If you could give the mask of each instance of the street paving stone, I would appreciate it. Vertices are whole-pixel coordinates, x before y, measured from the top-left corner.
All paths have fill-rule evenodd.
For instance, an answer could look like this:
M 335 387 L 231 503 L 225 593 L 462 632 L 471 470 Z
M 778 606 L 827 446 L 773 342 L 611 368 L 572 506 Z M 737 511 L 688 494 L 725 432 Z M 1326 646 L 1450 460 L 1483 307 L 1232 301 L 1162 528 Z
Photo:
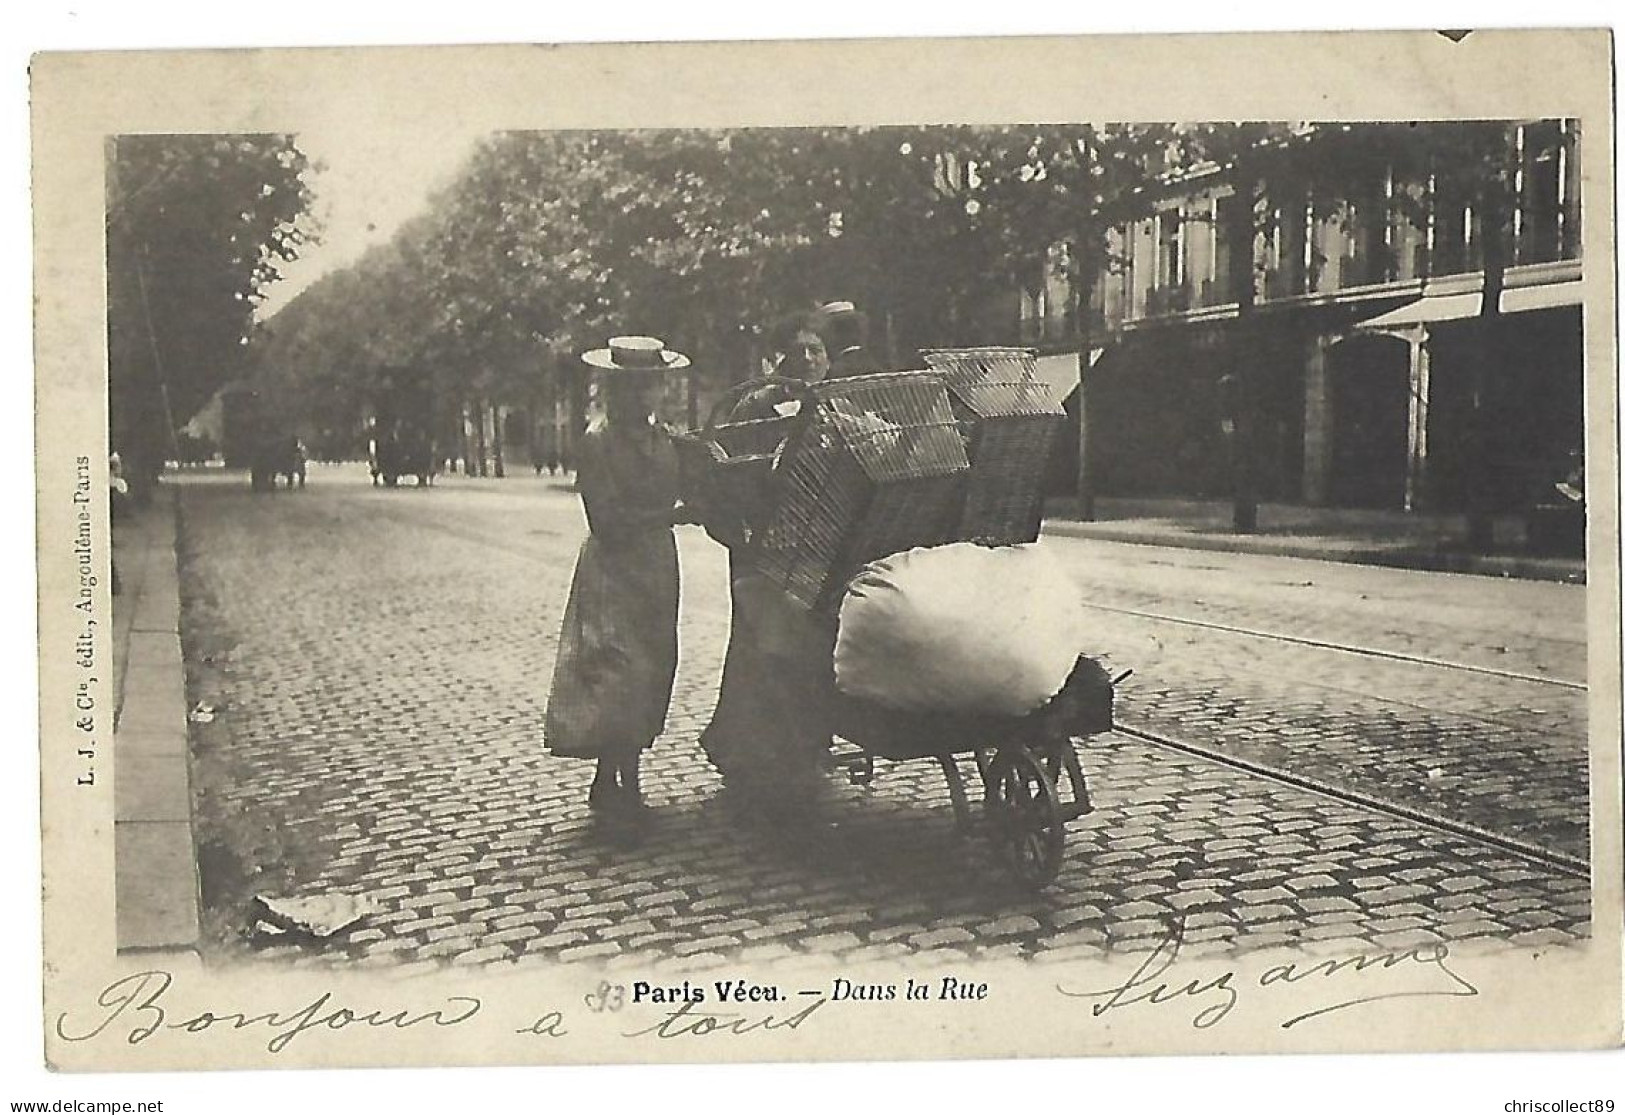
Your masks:
M 1429 617 L 1430 610 L 1348 594 L 1294 609 L 1288 596 L 1236 593 L 1246 606 L 1205 596 L 1181 601 L 1133 581 L 1135 571 L 1095 560 L 1081 576 L 1086 600 L 1121 609 L 1361 647 L 1530 676 L 1529 680 L 1316 648 L 1239 633 L 1089 609 L 1090 629 L 1112 670 L 1135 669 L 1119 693 L 1118 714 L 1124 723 L 1255 763 L 1510 836 L 1583 860 L 1588 852 L 1586 692 L 1549 683 L 1585 681 L 1583 587 L 1506 585 L 1483 578 L 1444 578 L 1481 586 L 1484 594 L 1516 593 L 1488 633 L 1474 639 Z M 1390 580 L 1407 574 L 1369 569 L 1370 577 Z M 1507 629 L 1512 626 L 1537 632 L 1524 638 Z M 1546 608 L 1529 604 L 1537 592 Z M 1302 821 L 1278 831 L 1300 831 Z
M 716 690 L 728 619 L 722 552 L 696 531 L 680 531 L 684 590 L 681 663 L 667 732 L 646 758 L 645 789 L 652 808 L 635 835 L 595 818 L 585 806 L 591 765 L 552 758 L 540 744 L 549 675 L 581 524 L 577 503 L 564 491 L 526 484 L 450 483 L 426 492 L 376 490 L 334 473 L 319 473 L 306 491 L 253 497 L 244 485 L 197 483 L 183 487 L 183 631 L 190 698 L 216 706 L 214 724 L 193 727 L 201 870 L 212 949 L 279 962 L 504 963 L 684 957 L 685 965 L 725 963 L 729 957 L 791 954 L 864 959 L 929 950 L 934 959 L 1011 954 L 1035 958 L 1143 951 L 1182 917 L 1190 951 L 1228 951 L 1310 942 L 1389 947 L 1414 939 L 1511 941 L 1528 947 L 1583 940 L 1590 932 L 1586 881 L 1548 873 L 1472 842 L 1112 733 L 1081 749 L 1097 810 L 1068 827 L 1067 859 L 1056 885 L 1041 895 L 1008 879 L 990 843 L 956 829 L 941 773 L 930 763 L 878 763 L 873 786 L 859 788 L 832 777 L 822 800 L 798 817 L 764 821 L 732 799 L 697 748 Z M 1339 762 L 1369 752 L 1435 747 L 1456 781 L 1507 758 L 1504 779 L 1528 792 L 1523 805 L 1490 794 L 1474 816 L 1563 845 L 1583 829 L 1583 782 L 1564 758 L 1573 741 L 1552 729 L 1564 701 L 1541 694 L 1546 720 L 1508 714 L 1533 703 L 1505 679 L 1445 685 L 1412 667 L 1339 661 L 1314 667 L 1325 675 L 1305 678 L 1303 648 L 1249 650 L 1222 633 L 1101 618 L 1100 639 L 1125 634 L 1121 657 L 1146 689 L 1125 689 L 1125 709 L 1205 732 L 1224 715 L 1231 726 L 1208 738 L 1232 750 L 1261 747 L 1271 729 L 1293 729 L 1294 752 L 1321 748 Z M 254 951 L 244 934 L 248 899 L 255 893 L 372 895 L 383 911 L 350 935 L 314 952 L 283 946 Z M 1243 609 L 1213 613 L 1257 628 L 1284 618 Z M 1157 659 L 1131 662 L 1138 641 L 1161 640 Z M 1243 715 L 1279 700 L 1282 717 Z M 1531 780 L 1525 760 L 1557 758 Z M 1401 693 L 1403 713 L 1371 695 Z M 1547 789 L 1570 777 L 1561 807 Z

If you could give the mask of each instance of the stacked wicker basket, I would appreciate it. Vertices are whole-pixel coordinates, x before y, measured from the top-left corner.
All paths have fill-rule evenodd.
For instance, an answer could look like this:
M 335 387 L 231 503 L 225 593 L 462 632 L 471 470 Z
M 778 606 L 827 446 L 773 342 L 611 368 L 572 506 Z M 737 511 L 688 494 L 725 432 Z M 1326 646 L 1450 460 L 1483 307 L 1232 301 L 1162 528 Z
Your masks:
M 921 353 L 929 365 L 944 376 L 955 416 L 969 433 L 970 471 L 955 535 L 956 539 L 1001 544 L 1032 542 L 1038 537 L 1043 515 L 1043 491 L 1049 459 L 1065 422 L 1064 411 L 1051 397 L 1048 386 L 1037 378 L 1033 349 L 985 347 L 927 350 Z
M 836 610 L 849 577 L 869 561 L 913 547 L 939 544 L 953 539 L 963 479 L 970 466 L 941 377 L 926 371 L 872 374 L 813 385 L 816 407 L 800 434 L 791 441 L 779 469 L 777 506 L 753 546 L 757 568 L 803 606 L 826 613 Z
M 683 461 L 685 499 L 696 506 L 714 537 L 745 552 L 756 569 L 802 606 L 827 614 L 837 609 L 848 579 L 867 562 L 911 548 L 963 540 L 1002 544 L 1034 541 L 1040 532 L 1046 464 L 1064 422 L 1064 413 L 1035 374 L 1033 352 L 1027 349 L 979 348 L 926 351 L 930 370 L 867 375 L 807 385 L 792 381 L 754 381 L 737 389 L 721 402 L 704 429 L 678 438 Z M 795 414 L 722 421 L 718 416 L 739 410 L 760 413 L 740 401 L 768 388 L 797 399 Z

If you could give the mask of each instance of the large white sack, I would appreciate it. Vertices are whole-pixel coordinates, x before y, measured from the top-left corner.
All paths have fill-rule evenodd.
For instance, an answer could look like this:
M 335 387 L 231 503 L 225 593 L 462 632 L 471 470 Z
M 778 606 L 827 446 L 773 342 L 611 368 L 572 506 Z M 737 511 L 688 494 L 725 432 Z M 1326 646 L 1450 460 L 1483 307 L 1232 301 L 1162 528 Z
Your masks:
M 869 564 L 851 581 L 841 605 L 834 663 L 838 690 L 898 709 L 1023 715 L 1042 706 L 1064 686 L 1081 647 L 1079 590 L 1047 553 L 1034 545 L 994 547 L 957 543 L 913 550 Z

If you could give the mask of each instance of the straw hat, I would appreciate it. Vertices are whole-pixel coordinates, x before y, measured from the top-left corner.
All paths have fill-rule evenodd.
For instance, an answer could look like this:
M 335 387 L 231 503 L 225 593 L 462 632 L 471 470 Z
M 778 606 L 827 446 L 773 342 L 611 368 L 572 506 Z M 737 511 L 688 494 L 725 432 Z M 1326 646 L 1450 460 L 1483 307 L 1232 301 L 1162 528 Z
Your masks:
M 620 372 L 637 372 L 658 373 L 686 368 L 690 363 L 689 358 L 682 354 L 666 348 L 662 339 L 646 336 L 619 336 L 608 339 L 607 347 L 588 351 L 581 357 L 585 363 L 597 369 Z

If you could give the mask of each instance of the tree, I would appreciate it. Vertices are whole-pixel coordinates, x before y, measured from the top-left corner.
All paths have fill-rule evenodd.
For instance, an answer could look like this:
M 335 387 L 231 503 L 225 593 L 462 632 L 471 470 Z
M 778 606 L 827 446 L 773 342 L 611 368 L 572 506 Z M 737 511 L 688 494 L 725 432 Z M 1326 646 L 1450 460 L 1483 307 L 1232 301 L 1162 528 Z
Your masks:
M 1469 367 L 1469 413 L 1464 432 L 1469 545 L 1479 551 L 1491 547 L 1496 485 L 1487 449 L 1495 419 L 1495 398 L 1505 380 L 1503 347 L 1500 343 L 1500 296 L 1510 255 L 1511 216 L 1516 207 L 1516 162 L 1511 129 L 1504 120 L 1343 124 L 1213 124 L 1190 129 L 1187 157 L 1211 160 L 1225 167 L 1239 199 L 1230 209 L 1232 245 L 1255 245 L 1258 237 L 1272 232 L 1279 207 L 1269 205 L 1269 194 L 1300 200 L 1324 193 L 1344 198 L 1362 182 L 1389 175 L 1394 179 L 1426 184 L 1421 189 L 1392 189 L 1380 217 L 1402 216 L 1423 227 L 1442 195 L 1457 198 L 1476 218 L 1484 278 L 1476 354 Z M 1232 286 L 1237 291 L 1238 313 L 1228 372 L 1234 405 L 1235 495 L 1234 522 L 1238 532 L 1256 529 L 1256 425 L 1259 395 L 1247 355 L 1257 333 L 1251 326 L 1259 270 L 1254 251 L 1231 250 Z
M 474 409 L 557 396 L 579 399 L 578 385 L 550 383 L 551 373 L 574 365 L 568 356 L 628 328 L 660 334 L 688 349 L 727 359 L 719 339 L 736 339 L 766 302 L 786 260 L 828 233 L 829 219 L 821 210 L 809 132 L 785 130 L 770 132 L 511 132 L 491 137 L 417 223 L 353 270 L 368 272 L 366 283 L 319 283 L 277 317 L 273 360 L 286 382 L 315 386 L 310 373 L 286 366 L 294 359 L 322 360 L 321 351 L 347 348 L 336 334 L 344 329 L 389 341 L 397 361 L 434 367 L 444 395 Z M 379 343 L 367 345 L 347 375 L 381 359 Z
M 1432 185 L 1429 203 L 1444 195 L 1461 199 L 1477 218 L 1483 281 L 1475 354 L 1469 365 L 1469 412 L 1465 429 L 1466 504 L 1469 548 L 1482 553 L 1493 548 L 1493 517 L 1499 501 L 1497 477 L 1490 466 L 1489 446 L 1496 419 L 1497 400 L 1507 380 L 1502 332 L 1501 297 L 1511 256 L 1512 216 L 1517 208 L 1517 159 L 1513 129 L 1506 121 L 1427 122 L 1404 127 L 1399 136 L 1405 145 L 1399 148 L 1414 169 L 1425 170 Z
M 1327 168 L 1304 155 L 1310 149 L 1297 141 L 1305 135 L 1304 125 L 1274 122 L 1200 124 L 1181 131 L 1180 152 L 1186 165 L 1207 164 L 1221 168 L 1234 193 L 1219 217 L 1229 249 L 1227 285 L 1236 302 L 1236 315 L 1220 381 L 1220 395 L 1229 432 L 1233 529 L 1239 533 L 1255 533 L 1258 525 L 1258 441 L 1260 389 L 1253 365 L 1259 344 L 1255 320 L 1261 264 L 1257 249 L 1259 238 L 1274 231 L 1279 211 L 1270 205 L 1270 192 L 1295 198 L 1306 197 L 1314 182 L 1326 179 Z
M 978 177 L 985 182 L 986 205 L 978 205 L 977 217 L 991 228 L 996 256 L 1006 278 L 1025 288 L 1041 282 L 1054 245 L 1061 244 L 1078 354 L 1078 461 L 1075 485 L 1080 518 L 1094 518 L 1094 412 L 1088 398 L 1095 325 L 1090 310 L 1096 285 L 1116 262 L 1110 241 L 1114 230 L 1144 215 L 1153 200 L 1152 186 L 1176 134 L 1172 126 L 1155 124 L 1077 124 L 978 129 L 974 135 Z
M 718 387 L 751 372 L 754 337 L 765 323 L 790 310 L 841 296 L 863 303 L 894 347 L 990 342 L 973 309 L 1006 282 L 1030 281 L 1035 263 L 1058 238 L 1100 243 L 1134 161 L 1128 154 L 1150 129 L 1112 129 L 1080 147 L 1074 141 L 1088 129 L 942 126 L 590 132 L 507 132 L 491 137 L 415 225 L 356 266 L 367 281 L 318 284 L 279 315 L 273 327 L 327 340 L 280 342 L 277 365 L 291 352 L 321 362 L 321 349 L 345 350 L 336 322 L 365 337 L 397 339 L 398 360 L 435 366 L 446 394 L 476 408 L 548 397 L 581 398 L 580 383 L 551 381 L 574 367 L 573 355 L 627 329 L 659 334 L 693 355 L 698 371 Z M 1095 276 L 1084 255 L 1073 268 L 1077 288 L 1086 293 Z
M 243 364 L 244 350 L 253 328 L 253 307 L 267 285 L 313 234 L 307 215 L 312 195 L 303 177 L 310 164 L 289 135 L 125 135 L 110 139 L 107 150 L 107 261 L 110 433 L 112 445 L 125 458 L 126 472 L 140 482 L 151 482 L 174 444 L 174 429 L 193 415 Z

